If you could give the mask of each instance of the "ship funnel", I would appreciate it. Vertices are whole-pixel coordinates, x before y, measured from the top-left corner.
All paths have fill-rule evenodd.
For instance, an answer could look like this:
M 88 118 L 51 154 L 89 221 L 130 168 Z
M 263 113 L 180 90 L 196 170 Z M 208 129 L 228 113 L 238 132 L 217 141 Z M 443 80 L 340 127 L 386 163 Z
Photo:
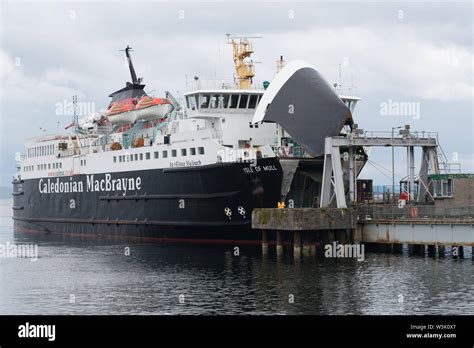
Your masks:
M 310 65 L 303 61 L 292 61 L 281 69 L 265 92 L 258 106 L 253 119 L 253 123 L 262 122 L 277 122 L 297 142 L 304 147 L 307 152 L 316 157 L 324 155 L 324 146 L 326 137 L 339 135 L 344 125 L 353 123 L 351 112 L 323 77 Z

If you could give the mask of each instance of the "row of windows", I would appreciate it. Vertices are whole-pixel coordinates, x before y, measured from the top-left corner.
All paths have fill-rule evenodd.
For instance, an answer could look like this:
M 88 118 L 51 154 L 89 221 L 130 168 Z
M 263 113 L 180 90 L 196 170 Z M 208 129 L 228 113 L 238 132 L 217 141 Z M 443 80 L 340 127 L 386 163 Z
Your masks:
M 120 162 L 138 161 L 144 159 L 149 160 L 151 159 L 151 155 L 150 151 L 145 153 L 133 154 L 117 156 L 113 156 L 113 162 L 116 163 L 117 161 Z M 205 151 L 204 152 L 204 147 L 197 147 L 197 152 L 195 147 L 189 149 L 189 155 L 193 156 L 197 154 L 200 155 L 204 155 Z M 188 149 L 183 148 L 179 150 L 181 156 L 188 156 Z M 171 152 L 171 157 L 178 157 L 178 150 L 174 149 Z M 162 150 L 162 158 L 168 158 L 168 150 Z M 154 159 L 159 159 L 160 154 L 159 151 L 154 151 L 153 154 Z
M 187 107 L 194 110 L 197 109 L 217 109 L 215 108 L 224 109 L 228 108 L 233 109 L 239 108 L 240 109 L 255 109 L 257 106 L 262 96 L 257 94 L 195 94 L 193 95 L 186 96 Z
M 30 157 L 37 157 L 42 156 L 53 155 L 54 153 L 54 144 L 50 144 L 52 145 L 47 145 L 34 147 L 30 148 L 27 149 L 27 156 Z
M 37 170 L 42 170 L 61 169 L 62 167 L 62 163 L 60 162 L 56 162 L 58 163 L 39 164 L 37 166 Z M 34 165 L 29 165 L 31 166 L 24 166 L 23 169 L 24 172 L 30 172 L 34 171 Z

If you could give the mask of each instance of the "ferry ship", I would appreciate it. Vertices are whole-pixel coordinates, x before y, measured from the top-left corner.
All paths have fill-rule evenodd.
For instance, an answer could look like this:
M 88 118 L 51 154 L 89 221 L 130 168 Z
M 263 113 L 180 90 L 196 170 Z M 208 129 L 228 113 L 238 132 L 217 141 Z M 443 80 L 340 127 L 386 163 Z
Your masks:
M 294 142 L 284 128 L 285 123 L 265 120 L 255 121 L 256 111 L 263 98 L 270 106 L 277 95 L 268 81 L 261 85 L 254 82 L 254 63 L 248 59 L 253 53 L 252 44 L 248 38 L 235 38 L 228 36 L 228 42 L 232 45 L 236 76 L 232 82 L 215 82 L 210 86 L 196 77 L 180 103 L 169 91 L 162 99 L 145 94 L 142 78 L 137 78 L 128 46 L 125 50 L 131 77 L 124 88 L 110 94 L 111 100 L 107 108 L 81 119 L 76 117 L 65 133 L 28 139 L 26 143 L 26 151 L 17 164 L 17 172 L 13 180 L 14 210 L 13 217 L 15 232 L 34 232 L 80 237 L 103 237 L 203 241 L 255 240 L 260 236 L 251 232 L 251 213 L 255 207 L 276 207 L 282 198 L 283 174 L 281 159 L 286 157 L 309 158 L 312 152 Z M 337 98 L 337 105 L 344 115 L 336 126 L 336 133 L 352 122 L 351 113 L 358 97 Z M 281 58 L 278 69 L 286 82 L 290 81 L 303 70 L 287 70 Z M 269 108 L 261 108 L 263 113 Z

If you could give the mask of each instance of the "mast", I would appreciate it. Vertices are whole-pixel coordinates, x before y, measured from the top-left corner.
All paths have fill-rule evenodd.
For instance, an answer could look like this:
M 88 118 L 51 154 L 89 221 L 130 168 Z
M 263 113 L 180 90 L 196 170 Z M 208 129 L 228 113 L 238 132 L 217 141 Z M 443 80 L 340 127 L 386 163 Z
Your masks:
M 131 76 L 132 80 L 132 84 L 137 85 L 141 83 L 142 78 L 137 78 L 133 64 L 130 53 L 128 52 L 133 51 L 133 49 L 127 45 L 127 47 L 125 49 L 120 51 L 125 51 L 128 63 Z
M 280 59 L 276 61 L 277 65 L 277 73 L 281 71 L 285 65 L 286 63 L 283 58 L 283 56 L 280 56 Z
M 251 60 L 249 61 L 245 59 L 252 57 L 251 56 L 254 52 L 252 48 L 252 44 L 248 39 L 256 39 L 262 37 L 232 37 L 231 34 L 227 34 L 227 42 L 232 45 L 233 49 L 233 56 L 239 87 L 239 89 L 250 89 L 252 84 L 253 77 L 255 76 L 254 66 L 254 62 Z M 235 40 L 239 40 L 238 42 Z

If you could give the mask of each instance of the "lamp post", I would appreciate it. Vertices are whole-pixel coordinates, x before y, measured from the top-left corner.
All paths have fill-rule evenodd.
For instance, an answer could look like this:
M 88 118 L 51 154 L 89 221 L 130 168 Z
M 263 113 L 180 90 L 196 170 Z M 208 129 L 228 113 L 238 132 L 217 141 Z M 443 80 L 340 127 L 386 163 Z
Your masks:
M 395 198 L 395 191 L 394 193 L 395 186 L 395 182 L 394 163 L 394 148 L 393 144 L 394 136 L 394 130 L 404 128 L 401 126 L 397 126 L 399 127 L 392 127 L 391 131 L 392 145 L 392 194 L 393 198 L 392 199 L 394 202 Z

